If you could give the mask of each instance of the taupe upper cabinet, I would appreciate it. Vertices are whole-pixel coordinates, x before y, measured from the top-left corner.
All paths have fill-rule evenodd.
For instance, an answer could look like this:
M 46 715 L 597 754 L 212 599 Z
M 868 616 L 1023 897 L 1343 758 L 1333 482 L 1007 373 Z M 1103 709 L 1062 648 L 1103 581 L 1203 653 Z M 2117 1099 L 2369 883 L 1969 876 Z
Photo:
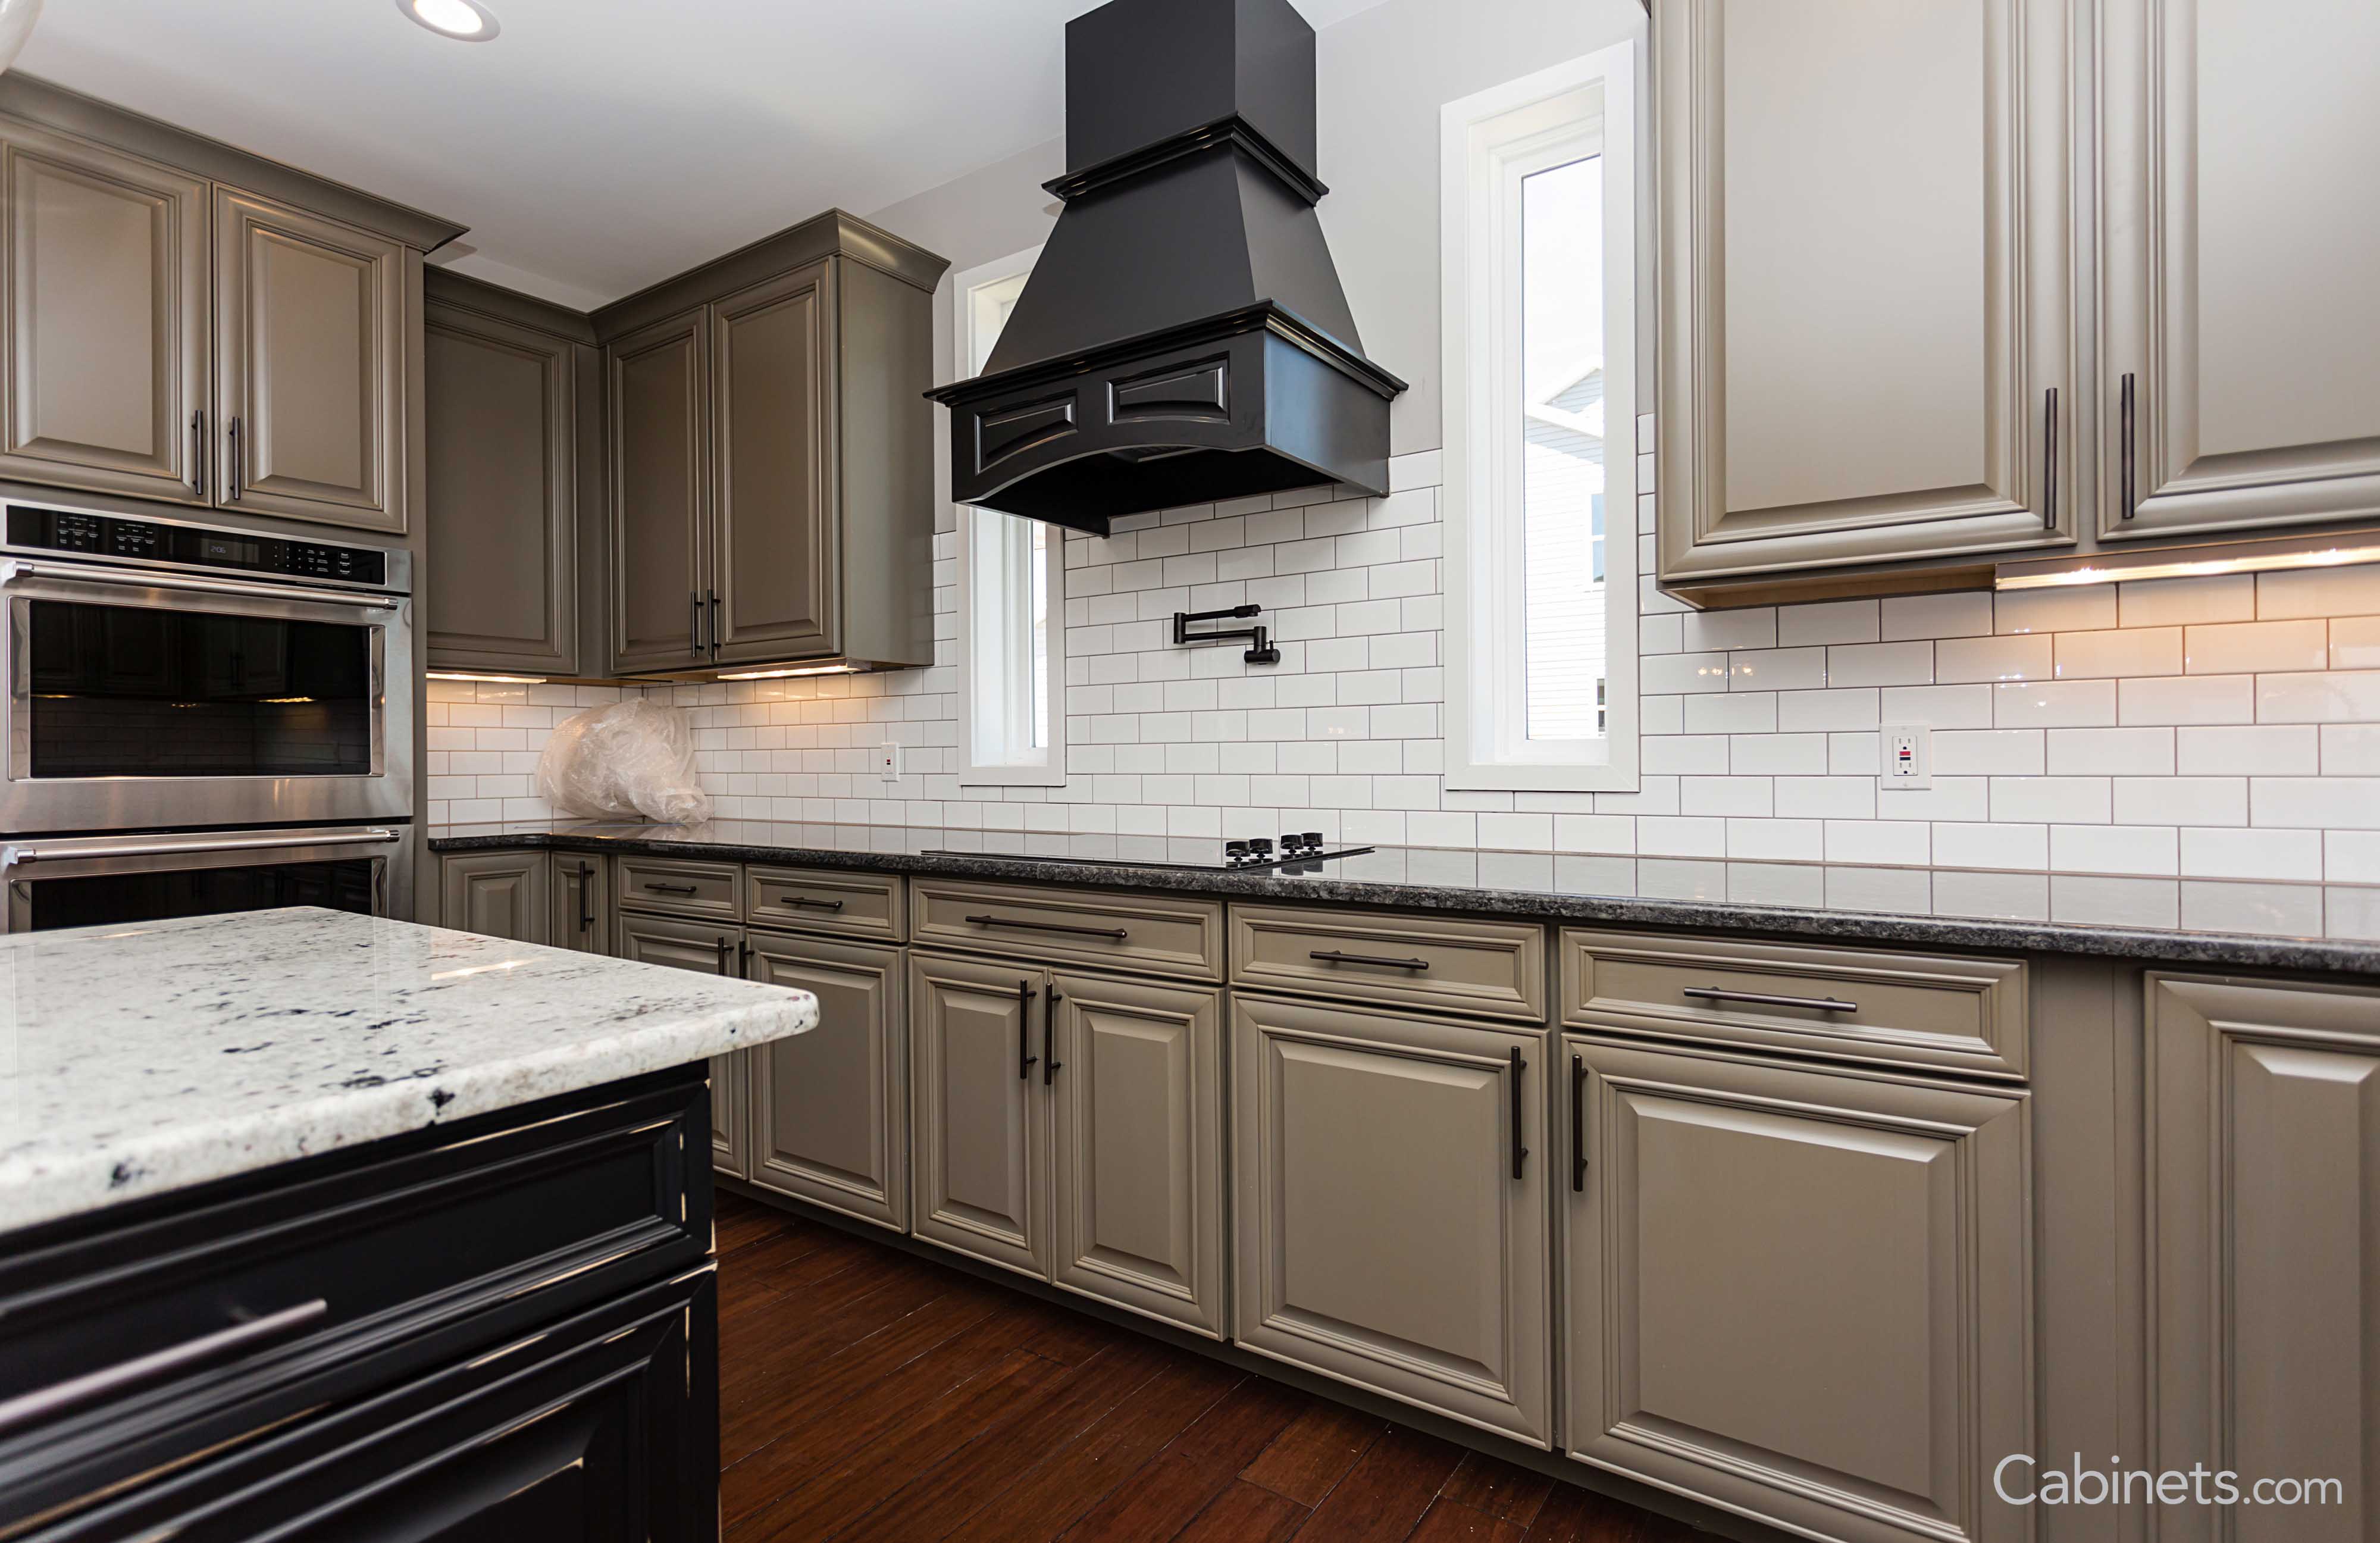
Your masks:
M 578 460 L 601 426 L 582 421 L 601 392 L 590 332 L 586 342 L 487 312 L 478 302 L 518 308 L 520 298 L 436 273 L 424 310 L 427 611 L 427 657 L 431 667 L 565 675 L 579 674 L 579 501 Z
M 2237 1538 L 2246 1543 L 2352 1543 L 2374 1536 L 2376 1505 L 2370 1492 L 2380 1435 L 2380 993 L 2262 981 L 2155 976 L 2148 978 L 2150 1302 L 2155 1375 L 2148 1466 L 2186 1471 L 2194 1461 L 2252 1479 L 2284 1476 L 2344 1479 L 2346 1502 L 2262 1509 L 2184 1504 L 2161 1507 L 2155 1537 L 2187 1543 Z
M 12 71 L 0 79 L 0 476 L 387 532 L 407 529 L 408 328 L 417 324 L 413 266 L 462 228 Z
M 1660 577 L 1677 586 L 1845 564 L 1949 559 L 2071 541 L 2075 533 L 2076 343 L 2074 268 L 2075 0 L 1943 0 L 1915 6 L 1894 0 L 1675 0 L 1654 7 L 1660 157 L 1658 502 Z
M 222 503 L 256 511 L 380 529 L 400 529 L 404 397 L 403 248 L 396 243 L 256 196 L 219 188 L 215 191 L 217 383 Z
M 2106 176 L 2103 250 L 2107 346 L 2099 407 L 2106 432 L 2099 531 L 2109 540 L 2228 530 L 2380 514 L 2380 11 L 2360 0 L 2301 0 L 2278 7 L 2246 0 L 2104 0 Z
M 832 360 L 836 350 L 831 263 L 821 261 L 730 296 L 710 307 L 717 591 L 712 652 L 721 663 L 751 662 L 830 650 L 835 632 L 837 524 L 830 516 L 834 472 Z
M 0 474 L 183 502 L 203 502 L 207 496 L 200 468 L 209 394 L 209 188 L 205 182 L 140 160 L 25 125 L 0 121 L 0 193 L 9 215 L 0 256 L 6 377 Z
M 2021 1093 L 1570 1038 L 1561 1070 L 1573 1128 L 1568 1145 L 1569 1447 L 1582 1460 L 1814 1536 L 1873 1543 L 1918 1538 L 2016 1540 L 2033 1537 L 2024 1512 L 1994 1498 L 1990 1471 L 2007 1453 L 2034 1452 L 2026 1101 Z
M 681 672 L 841 658 L 881 664 L 930 664 L 933 497 L 930 407 L 932 292 L 945 261 L 840 212 L 832 212 L 595 313 L 611 381 L 615 674 Z

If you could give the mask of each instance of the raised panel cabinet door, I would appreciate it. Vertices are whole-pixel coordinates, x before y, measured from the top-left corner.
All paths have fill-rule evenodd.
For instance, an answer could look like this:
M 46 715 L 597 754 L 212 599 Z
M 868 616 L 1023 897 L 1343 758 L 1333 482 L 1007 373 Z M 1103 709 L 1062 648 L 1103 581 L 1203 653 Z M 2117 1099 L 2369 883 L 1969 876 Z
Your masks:
M 540 851 L 513 850 L 448 855 L 441 859 L 441 921 L 446 928 L 542 945 L 552 941 L 548 856 Z
M 1810 1535 L 1853 1541 L 2031 1538 L 2030 1512 L 1995 1498 L 1992 1469 L 2009 1453 L 2033 1454 L 2027 1101 L 2022 1093 L 1721 1054 L 1656 1051 L 1573 1037 L 1564 1041 L 1561 1094 L 1572 1129 L 1561 1154 L 1567 1196 L 1568 1444 L 1576 1458 Z
M 753 1051 L 753 1183 L 896 1231 L 905 1229 L 909 1213 L 905 973 L 899 949 L 757 931 L 749 932 L 748 978 L 812 991 L 820 1003 L 820 1023 L 812 1031 L 772 1041 Z
M 743 937 L 739 928 L 620 913 L 618 917 L 618 957 L 714 975 L 733 974 Z M 712 1166 L 715 1172 L 744 1180 L 750 1174 L 751 1133 L 749 1058 L 757 1051 L 744 1049 L 709 1059 L 713 1131 Z
M 612 872 L 608 858 L 583 854 L 552 853 L 550 867 L 552 905 L 549 942 L 555 946 L 595 954 L 611 954 Z
M 577 347 L 571 341 L 434 301 L 425 305 L 426 650 L 430 667 L 577 675 Z
M 1092 976 L 1055 974 L 1042 1003 L 1040 1079 L 1051 1096 L 1055 1284 L 1217 1338 L 1224 1334 L 1224 1134 L 1220 993 L 1214 990 L 1152 985 Z
M 1047 981 L 1042 971 L 953 959 L 920 952 L 910 960 L 913 1187 L 912 1232 L 922 1239 L 1045 1280 L 1050 1275 L 1047 1106 L 1038 1086 L 1038 1010 Z
M 403 249 L 400 244 L 256 195 L 218 186 L 214 197 L 215 440 L 221 469 L 213 490 L 218 504 L 244 510 L 387 531 L 404 529 L 405 382 Z
M 2156 1537 L 2185 1543 L 2371 1543 L 2380 1526 L 2380 990 L 2155 975 L 2148 977 L 2149 1304 L 2154 1372 L 2150 1467 L 2188 1470 L 2193 1463 L 2236 1474 L 2241 1489 L 2257 1479 L 2338 1480 L 2344 1488 L 2325 1504 L 2159 1507 Z
M 837 348 L 832 261 L 820 261 L 718 300 L 710 308 L 713 389 L 713 580 L 719 599 L 714 652 L 720 662 L 770 662 L 834 651 L 838 648 L 838 539 L 833 370 Z
M 209 403 L 209 185 L 164 167 L 21 124 L 0 121 L 0 207 L 5 207 L 6 235 L 0 246 L 0 355 L 6 358 L 5 426 L 0 428 L 0 475 L 183 502 L 204 502 L 209 495 L 202 469 Z
M 2108 300 L 2100 419 L 2107 425 L 2101 534 L 2117 539 L 2286 524 L 2380 514 L 2380 294 L 2369 280 L 2380 262 L 2380 12 L 2358 0 L 2309 0 L 2275 9 L 2248 0 L 2106 0 L 2102 283 Z
M 1852 563 L 1968 555 L 2073 541 L 2077 397 L 2071 42 L 2074 0 L 1679 0 L 1655 8 L 1660 145 L 1658 551 L 1663 580 L 1713 579 Z
M 1233 1338 L 1245 1348 L 1540 1447 L 1551 1444 L 1548 1152 L 1543 1132 L 1546 1037 L 1366 1010 L 1346 1011 L 1240 995 L 1232 1000 L 1235 1274 Z
M 613 557 L 612 650 L 614 672 L 685 668 L 709 661 L 705 639 L 710 632 L 707 526 L 710 505 L 708 439 L 710 336 L 705 308 L 697 308 L 618 338 L 606 346 Z

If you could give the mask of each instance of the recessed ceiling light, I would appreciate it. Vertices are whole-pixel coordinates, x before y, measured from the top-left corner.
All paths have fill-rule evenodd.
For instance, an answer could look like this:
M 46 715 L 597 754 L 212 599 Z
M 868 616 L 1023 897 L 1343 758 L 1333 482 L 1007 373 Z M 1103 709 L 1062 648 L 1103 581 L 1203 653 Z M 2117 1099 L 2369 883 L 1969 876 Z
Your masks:
M 498 35 L 500 25 L 494 15 L 477 0 L 395 0 L 399 11 L 427 29 L 447 37 L 468 42 L 485 42 Z

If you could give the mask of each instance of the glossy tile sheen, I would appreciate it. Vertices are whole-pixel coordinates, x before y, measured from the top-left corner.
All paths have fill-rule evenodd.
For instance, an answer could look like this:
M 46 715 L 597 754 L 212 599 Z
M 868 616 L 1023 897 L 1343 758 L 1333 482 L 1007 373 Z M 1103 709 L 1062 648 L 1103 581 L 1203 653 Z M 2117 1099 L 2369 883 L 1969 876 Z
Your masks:
M 810 993 L 311 907 L 0 937 L 0 1232 L 671 1067 L 814 1027 L 819 1005 Z

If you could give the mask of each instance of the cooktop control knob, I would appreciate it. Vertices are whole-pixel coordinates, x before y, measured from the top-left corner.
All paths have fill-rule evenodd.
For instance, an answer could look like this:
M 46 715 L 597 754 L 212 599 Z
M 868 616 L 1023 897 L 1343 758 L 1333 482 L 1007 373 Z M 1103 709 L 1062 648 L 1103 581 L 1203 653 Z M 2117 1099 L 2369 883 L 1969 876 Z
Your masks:
M 1247 843 L 1248 853 L 1253 859 L 1260 861 L 1269 859 L 1273 850 L 1273 842 L 1268 838 L 1251 838 Z
M 1303 844 L 1310 851 L 1319 851 L 1323 844 L 1323 837 L 1320 832 L 1303 832 Z
M 1227 841 L 1224 845 L 1224 854 L 1227 866 L 1238 866 L 1246 860 L 1248 856 L 1247 843 L 1244 841 Z

